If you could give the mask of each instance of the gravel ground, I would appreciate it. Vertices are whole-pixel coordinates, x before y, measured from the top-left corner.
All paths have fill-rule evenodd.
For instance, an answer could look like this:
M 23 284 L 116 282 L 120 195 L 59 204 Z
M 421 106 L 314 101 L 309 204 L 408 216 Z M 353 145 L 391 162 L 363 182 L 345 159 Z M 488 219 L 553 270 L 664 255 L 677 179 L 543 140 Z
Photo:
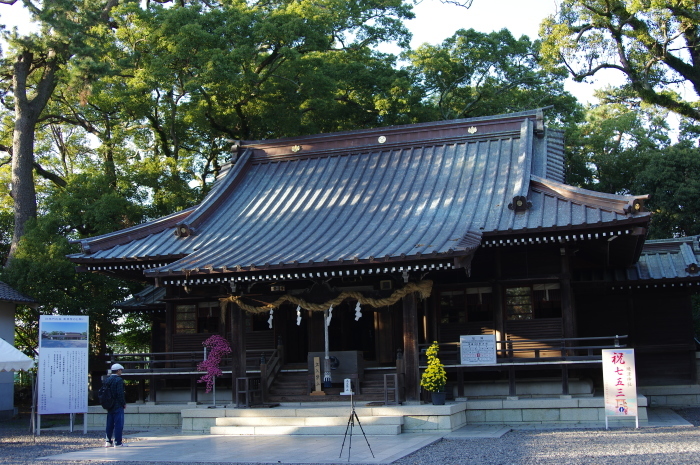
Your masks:
M 513 431 L 497 439 L 441 440 L 395 462 L 396 465 L 493 465 L 538 464 L 569 465 L 700 464 L 700 408 L 688 408 L 676 411 L 684 418 L 693 424 L 694 428 L 644 428 L 540 430 L 525 430 Z M 38 461 L 38 457 L 95 447 L 102 444 L 102 434 L 96 431 L 83 435 L 82 430 L 72 433 L 60 431 L 43 431 L 39 437 L 33 437 L 28 431 L 28 420 L 0 422 L 0 465 L 18 465 L 46 463 L 56 465 L 93 465 L 99 462 L 83 461 Z M 164 465 L 164 462 L 140 462 L 149 465 Z M 110 465 L 126 464 L 131 462 L 109 462 Z

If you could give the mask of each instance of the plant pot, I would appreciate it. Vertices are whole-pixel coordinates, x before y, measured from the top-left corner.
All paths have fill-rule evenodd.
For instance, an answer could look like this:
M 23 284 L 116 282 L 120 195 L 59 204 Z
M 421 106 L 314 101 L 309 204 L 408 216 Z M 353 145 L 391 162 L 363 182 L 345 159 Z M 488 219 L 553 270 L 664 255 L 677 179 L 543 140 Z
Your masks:
M 446 394 L 445 390 L 440 392 L 431 392 L 431 396 L 432 404 L 435 405 L 445 405 L 446 398 Z

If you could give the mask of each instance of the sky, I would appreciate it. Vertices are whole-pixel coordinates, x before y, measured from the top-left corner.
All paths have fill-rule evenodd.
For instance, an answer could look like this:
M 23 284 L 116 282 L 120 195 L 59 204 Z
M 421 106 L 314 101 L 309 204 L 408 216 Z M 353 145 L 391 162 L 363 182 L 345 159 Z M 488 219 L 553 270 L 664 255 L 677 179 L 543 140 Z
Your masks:
M 438 0 L 423 0 L 414 9 L 416 18 L 406 23 L 413 35 L 411 47 L 415 48 L 425 43 L 438 44 L 455 33 L 459 29 L 474 29 L 480 32 L 487 33 L 507 28 L 516 39 L 525 34 L 532 40 L 538 39 L 540 23 L 547 17 L 557 13 L 559 0 L 474 0 L 469 9 L 451 4 L 442 3 Z M 566 81 L 565 89 L 572 93 L 581 103 L 596 103 L 597 101 L 593 95 L 595 89 L 604 87 L 610 83 L 621 83 L 619 76 L 612 73 L 601 79 L 596 79 L 589 83 L 576 83 L 570 79 Z
M 474 0 L 469 9 L 451 4 L 443 3 L 439 0 L 423 0 L 414 7 L 415 19 L 406 22 L 413 35 L 412 49 L 424 43 L 437 44 L 450 37 L 458 30 L 471 28 L 486 33 L 506 28 L 516 37 L 526 35 L 533 40 L 538 37 L 539 25 L 544 18 L 557 12 L 558 0 Z M 590 83 L 575 83 L 569 79 L 565 87 L 583 103 L 596 103 L 593 93 L 595 89 L 603 87 L 618 76 L 610 75 L 603 80 L 599 79 Z M 19 25 L 26 28 L 27 20 L 19 0 L 13 5 L 0 5 L 0 23 L 8 26 Z M 381 50 L 392 51 L 389 47 Z

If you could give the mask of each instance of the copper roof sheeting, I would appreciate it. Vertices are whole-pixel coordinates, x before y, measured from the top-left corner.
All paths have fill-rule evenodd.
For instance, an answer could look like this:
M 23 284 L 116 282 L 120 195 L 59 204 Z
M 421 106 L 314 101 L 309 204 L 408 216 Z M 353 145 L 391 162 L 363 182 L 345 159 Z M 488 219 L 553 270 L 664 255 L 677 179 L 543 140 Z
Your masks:
M 482 235 L 547 228 L 571 228 L 646 220 L 648 215 L 628 209 L 639 196 L 614 196 L 576 189 L 562 184 L 563 150 L 560 131 L 549 135 L 541 125 L 540 114 L 534 111 L 496 117 L 461 120 L 242 144 L 243 157 L 218 180 L 216 188 L 197 208 L 153 223 L 81 242 L 84 253 L 70 256 L 77 263 L 128 261 L 171 257 L 175 262 L 144 271 L 147 276 L 178 275 L 331 265 L 418 260 L 429 258 L 459 258 L 472 252 L 480 244 Z M 517 212 L 513 205 L 515 198 L 527 199 L 529 207 Z
M 700 247 L 698 247 L 698 236 L 684 238 L 647 241 L 637 264 L 628 271 L 628 280 L 643 280 L 686 279 L 700 279 Z

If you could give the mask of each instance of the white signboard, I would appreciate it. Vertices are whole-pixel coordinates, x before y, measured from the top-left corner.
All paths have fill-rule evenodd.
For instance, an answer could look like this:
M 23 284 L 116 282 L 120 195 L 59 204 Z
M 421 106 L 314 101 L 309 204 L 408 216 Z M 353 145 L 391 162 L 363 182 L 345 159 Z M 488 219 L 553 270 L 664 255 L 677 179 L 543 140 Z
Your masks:
M 460 345 L 461 365 L 494 364 L 497 362 L 496 357 L 496 337 L 493 335 L 474 335 L 460 336 Z
M 88 339 L 89 317 L 85 316 L 57 315 L 41 315 L 39 323 L 38 403 L 38 414 L 81 413 L 87 413 L 88 391 Z
M 636 380 L 634 349 L 602 349 L 602 362 L 604 389 L 606 424 L 608 416 L 625 417 L 637 417 L 637 403 Z

